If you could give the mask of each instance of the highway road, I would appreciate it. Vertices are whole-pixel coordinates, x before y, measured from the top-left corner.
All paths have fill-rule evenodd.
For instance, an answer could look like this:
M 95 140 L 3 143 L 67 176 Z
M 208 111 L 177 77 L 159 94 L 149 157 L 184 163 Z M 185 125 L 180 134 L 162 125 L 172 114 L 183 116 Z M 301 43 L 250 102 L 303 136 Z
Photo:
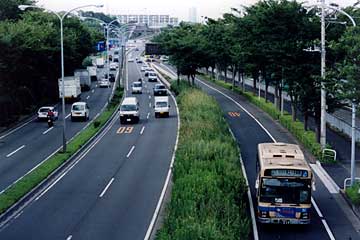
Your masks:
M 228 122 L 241 150 L 242 159 L 246 170 L 253 201 L 255 205 L 255 188 L 256 170 L 255 165 L 257 149 L 257 144 L 264 142 L 279 142 L 296 143 L 295 139 L 284 129 L 277 123 L 271 120 L 269 116 L 260 111 L 252 105 L 247 102 L 246 99 L 228 90 L 219 87 L 207 82 L 197 79 L 195 83 L 206 92 L 217 100 L 224 112 L 224 116 Z M 312 239 L 316 240 L 323 239 L 360 239 L 359 230 L 359 220 L 357 219 L 339 194 L 333 190 L 330 183 L 324 180 L 323 175 L 320 179 L 321 172 L 316 172 L 316 190 L 313 194 L 313 206 L 311 214 L 312 222 L 309 226 L 257 225 L 259 239 Z M 176 72 L 173 67 L 161 64 L 156 64 L 174 77 Z M 230 114 L 234 112 L 239 114 Z
M 63 127 L 61 109 L 61 104 L 58 104 L 59 118 L 54 124 L 54 128 L 49 128 L 46 121 L 42 122 L 38 122 L 35 115 L 29 122 L 0 135 L 0 192 L 1 192 L 39 164 L 41 162 L 45 160 L 62 146 L 62 131 Z M 112 90 L 111 88 L 98 88 L 96 81 L 92 82 L 91 90 L 81 94 L 81 101 L 87 102 L 90 108 L 90 120 L 102 109 L 108 100 Z M 85 127 L 85 126 L 90 121 L 84 122 L 79 121 L 75 122 L 71 122 L 70 115 L 71 104 L 66 104 L 66 135 L 68 140 Z M 105 68 L 98 71 L 98 78 L 100 78 L 105 70 Z
M 174 150 L 177 134 L 178 117 L 174 101 L 170 101 L 171 109 L 169 118 L 155 119 L 152 106 L 153 102 L 152 89 L 154 83 L 149 83 L 145 80 L 144 84 L 146 91 L 139 95 L 141 120 L 138 124 L 121 125 L 117 115 L 102 135 L 84 153 L 75 160 L 75 164 L 64 172 L 61 176 L 4 227 L 0 231 L 0 239 L 89 239 L 144 239 L 159 199 L 167 175 Z M 139 66 L 135 63 L 128 63 L 128 85 L 140 78 Z M 129 91 L 125 91 L 128 96 L 132 95 Z M 134 52 L 135 56 L 141 52 Z

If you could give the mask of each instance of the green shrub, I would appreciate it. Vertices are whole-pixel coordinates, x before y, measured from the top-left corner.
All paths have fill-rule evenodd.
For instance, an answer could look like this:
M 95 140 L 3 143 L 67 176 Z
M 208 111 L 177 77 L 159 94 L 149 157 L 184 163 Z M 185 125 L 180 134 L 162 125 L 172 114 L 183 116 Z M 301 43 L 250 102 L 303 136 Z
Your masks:
M 216 101 L 198 89 L 190 88 L 186 83 L 182 83 L 178 87 L 175 81 L 172 85 L 172 90 L 177 92 L 177 97 L 181 120 L 181 125 L 178 148 L 176 154 L 173 176 L 173 186 L 171 200 L 167 207 L 167 214 L 164 225 L 157 234 L 157 239 L 248 239 L 250 231 L 250 222 L 247 211 L 247 189 L 239 162 L 239 153 L 236 143 L 229 133 L 227 124 L 223 117 L 222 112 Z
M 360 184 L 358 183 L 354 185 L 353 186 L 346 189 L 346 194 L 350 199 L 353 204 L 357 206 L 359 206 L 360 204 L 360 192 L 359 194 Z
M 100 121 L 94 121 L 93 125 L 94 125 L 95 128 L 98 128 L 100 125 Z

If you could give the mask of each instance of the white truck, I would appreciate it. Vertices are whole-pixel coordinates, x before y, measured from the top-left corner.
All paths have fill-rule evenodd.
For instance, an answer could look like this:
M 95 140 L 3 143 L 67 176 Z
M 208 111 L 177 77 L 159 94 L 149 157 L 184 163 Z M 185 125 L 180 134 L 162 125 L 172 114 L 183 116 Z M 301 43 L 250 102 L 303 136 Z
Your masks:
M 97 81 L 97 67 L 95 66 L 88 66 L 87 69 L 89 73 L 91 81 Z
M 168 96 L 164 96 L 160 97 L 154 97 L 154 106 L 155 118 L 162 117 L 162 116 L 167 117 L 169 117 L 169 108 L 170 110 L 169 100 Z
M 74 76 L 80 78 L 80 82 L 81 90 L 84 91 L 89 91 L 91 87 L 91 81 L 89 73 L 87 69 L 76 69 L 74 72 Z
M 103 58 L 101 57 L 97 58 L 96 59 L 96 66 L 99 68 L 103 68 L 105 63 Z
M 66 76 L 68 77 L 64 77 L 64 88 L 65 92 L 64 95 L 65 99 L 74 100 L 79 99 L 81 94 L 80 78 L 79 77 L 71 76 Z M 59 97 L 62 98 L 62 81 L 61 77 L 58 81 L 59 93 Z

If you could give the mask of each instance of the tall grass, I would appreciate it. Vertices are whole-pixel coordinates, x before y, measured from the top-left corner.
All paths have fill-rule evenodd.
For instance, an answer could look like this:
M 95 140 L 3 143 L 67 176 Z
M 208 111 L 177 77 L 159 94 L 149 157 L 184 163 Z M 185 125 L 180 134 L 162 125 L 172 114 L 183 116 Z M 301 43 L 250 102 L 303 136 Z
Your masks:
M 177 98 L 180 112 L 181 124 L 179 139 L 179 143 L 174 166 L 173 185 L 171 200 L 168 205 L 164 226 L 158 232 L 157 239 L 161 240 L 168 239 L 176 240 L 191 239 L 248 239 L 251 224 L 247 212 L 247 187 L 241 169 L 237 144 L 231 136 L 228 130 L 228 126 L 223 117 L 222 111 L 214 99 L 197 89 L 187 87 L 186 82 L 177 87 L 174 82 L 172 88 L 178 90 L 179 94 Z

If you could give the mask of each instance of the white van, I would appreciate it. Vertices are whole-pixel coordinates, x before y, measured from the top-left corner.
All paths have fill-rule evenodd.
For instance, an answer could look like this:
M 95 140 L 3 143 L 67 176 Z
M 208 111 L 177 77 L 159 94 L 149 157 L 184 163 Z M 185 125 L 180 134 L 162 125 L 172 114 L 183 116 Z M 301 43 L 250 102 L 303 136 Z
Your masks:
M 140 119 L 139 107 L 139 103 L 136 97 L 126 97 L 123 101 L 120 107 L 120 123 L 123 124 L 129 122 L 133 122 L 138 123 Z
M 163 96 L 161 97 L 155 97 L 154 100 L 154 106 L 155 118 L 162 117 L 160 116 L 169 117 L 169 108 L 170 110 L 169 100 L 168 96 Z
M 89 108 L 86 102 L 76 102 L 72 104 L 71 111 L 71 121 L 73 121 L 80 118 L 86 121 L 87 120 L 89 119 Z

